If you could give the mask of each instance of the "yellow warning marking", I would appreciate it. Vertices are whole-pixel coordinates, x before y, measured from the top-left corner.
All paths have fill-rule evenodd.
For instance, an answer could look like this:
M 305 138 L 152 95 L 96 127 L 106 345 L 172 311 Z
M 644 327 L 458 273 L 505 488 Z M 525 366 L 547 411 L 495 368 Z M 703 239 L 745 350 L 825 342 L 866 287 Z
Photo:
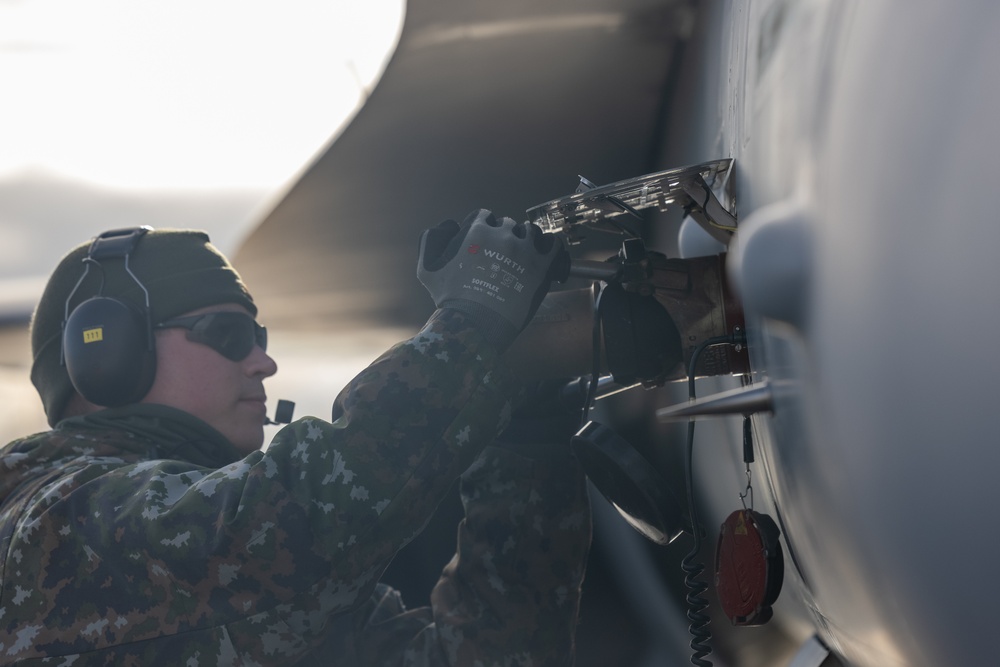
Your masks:
M 83 340 L 85 344 L 103 341 L 103 327 L 95 327 L 97 328 L 85 329 L 83 332 Z

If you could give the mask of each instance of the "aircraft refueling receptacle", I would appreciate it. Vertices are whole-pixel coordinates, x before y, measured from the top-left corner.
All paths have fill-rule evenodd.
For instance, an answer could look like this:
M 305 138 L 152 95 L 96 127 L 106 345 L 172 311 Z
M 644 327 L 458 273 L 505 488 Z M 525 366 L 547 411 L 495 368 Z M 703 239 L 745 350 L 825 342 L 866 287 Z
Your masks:
M 573 259 L 568 268 L 569 275 L 594 281 L 592 288 L 549 293 L 538 314 L 508 354 L 509 362 L 528 378 L 578 377 L 562 391 L 567 402 L 582 410 L 582 426 L 570 443 L 592 483 L 634 529 L 653 542 L 665 546 L 687 531 L 694 537 L 694 547 L 683 560 L 694 664 L 711 664 L 703 659 L 711 652 L 702 564 L 697 562 L 702 536 L 694 500 L 691 466 L 695 415 L 743 414 L 747 487 L 740 497 L 744 504 L 723 523 L 716 548 L 714 580 L 725 613 L 734 625 L 760 625 L 768 621 L 783 580 L 783 559 L 777 524 L 767 515 L 753 510 L 751 464 L 754 459 L 750 414 L 772 409 L 770 389 L 765 382 L 697 401 L 693 385 L 696 377 L 750 374 L 745 323 L 740 302 L 729 290 L 724 250 L 736 229 L 736 216 L 722 205 L 713 190 L 732 170 L 732 160 L 726 159 L 650 174 L 600 187 L 581 177 L 575 194 L 528 209 L 528 218 L 548 233 L 563 233 L 571 247 L 582 240 L 585 229 L 622 235 L 620 253 L 604 262 Z M 586 419 L 594 400 L 636 387 L 652 387 L 683 379 L 689 382 L 689 402 L 657 411 L 660 420 L 688 419 L 687 464 L 688 516 L 657 468 L 609 427 Z M 623 216 L 642 220 L 641 210 L 654 207 L 661 211 L 680 206 L 724 251 L 711 257 L 671 258 L 646 248 L 642 239 L 618 219 Z

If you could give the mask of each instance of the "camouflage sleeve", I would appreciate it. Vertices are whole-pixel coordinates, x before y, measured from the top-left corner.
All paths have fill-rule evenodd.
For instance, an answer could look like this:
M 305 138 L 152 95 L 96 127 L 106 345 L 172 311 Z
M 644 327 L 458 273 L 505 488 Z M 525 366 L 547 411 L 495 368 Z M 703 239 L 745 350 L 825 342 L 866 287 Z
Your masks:
M 401 344 L 370 365 L 336 399 L 332 423 L 306 417 L 282 429 L 249 471 L 241 504 L 261 508 L 272 517 L 271 535 L 264 536 L 261 546 L 291 565 L 277 578 L 269 553 L 256 580 L 279 589 L 293 579 L 303 581 L 311 571 L 313 585 L 287 592 L 294 597 L 295 606 L 317 614 L 290 634 L 315 637 L 322 634 L 328 616 L 350 608 L 371 594 L 379 576 L 396 552 L 421 531 L 452 484 L 509 422 L 515 382 L 497 365 L 494 351 L 466 329 L 460 315 L 439 311 L 419 335 Z M 308 527 L 306 540 L 290 530 L 293 519 Z M 249 513 L 259 525 L 262 511 L 255 510 Z
M 553 667 L 571 665 L 581 588 L 591 537 L 591 521 L 583 474 L 570 455 L 535 461 L 499 447 L 488 447 L 461 479 L 461 492 L 466 515 L 459 529 L 458 550 L 432 593 L 431 607 L 405 611 L 390 591 L 382 591 L 359 640 L 359 664 L 423 667 L 468 665 Z

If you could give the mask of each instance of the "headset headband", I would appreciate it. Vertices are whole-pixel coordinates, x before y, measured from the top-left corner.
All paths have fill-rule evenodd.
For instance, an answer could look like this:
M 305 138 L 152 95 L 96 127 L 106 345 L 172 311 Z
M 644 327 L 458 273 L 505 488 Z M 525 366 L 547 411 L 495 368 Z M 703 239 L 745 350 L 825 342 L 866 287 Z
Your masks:
M 104 279 L 103 267 L 100 263 L 102 260 L 124 258 L 126 272 L 143 291 L 148 332 L 151 338 L 150 304 L 148 290 L 132 271 L 129 264 L 129 256 L 134 250 L 139 240 L 148 232 L 153 229 L 148 225 L 139 227 L 110 230 L 103 233 L 94 238 L 89 248 L 87 257 L 82 260 L 86 267 L 84 273 L 77 282 L 67 298 L 64 310 L 64 326 L 70 315 L 70 305 L 73 298 L 89 273 L 91 265 L 96 265 L 102 272 L 102 280 L 97 296 L 103 295 Z

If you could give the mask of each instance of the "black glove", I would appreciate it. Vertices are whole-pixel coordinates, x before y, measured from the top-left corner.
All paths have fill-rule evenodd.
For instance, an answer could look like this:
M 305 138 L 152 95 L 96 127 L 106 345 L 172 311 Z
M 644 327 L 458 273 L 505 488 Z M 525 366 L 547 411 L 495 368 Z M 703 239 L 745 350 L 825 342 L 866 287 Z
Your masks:
M 503 352 L 535 314 L 554 279 L 564 279 L 568 273 L 569 256 L 560 238 L 545 234 L 534 224 L 517 222 L 509 218 L 496 219 L 488 210 L 480 209 L 469 214 L 460 226 L 450 219 L 421 234 L 417 276 L 430 294 L 438 308 L 452 308 L 466 313 L 481 332 Z

